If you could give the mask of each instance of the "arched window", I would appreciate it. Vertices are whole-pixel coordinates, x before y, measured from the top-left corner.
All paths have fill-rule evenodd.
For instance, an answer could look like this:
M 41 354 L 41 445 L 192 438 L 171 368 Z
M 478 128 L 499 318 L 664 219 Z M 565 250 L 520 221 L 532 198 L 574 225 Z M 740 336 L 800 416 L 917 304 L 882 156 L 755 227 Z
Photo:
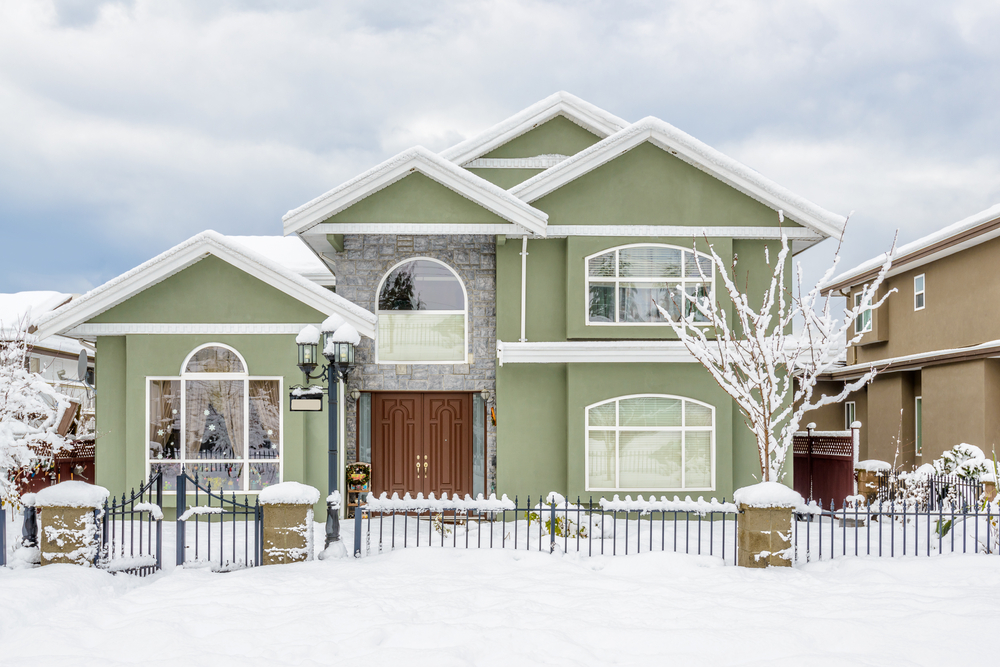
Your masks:
M 589 406 L 586 410 L 586 488 L 592 491 L 652 491 L 713 490 L 715 476 L 715 411 L 712 406 L 689 398 L 665 395 L 635 395 L 616 398 Z
M 679 318 L 683 307 L 687 313 L 693 312 L 693 306 L 683 298 L 683 293 L 696 297 L 713 297 L 713 268 L 711 258 L 707 255 L 678 247 L 656 244 L 636 244 L 614 248 L 587 257 L 586 295 L 588 307 L 587 325 L 667 325 L 667 320 L 661 316 L 654 302 L 665 309 L 674 317 Z M 703 316 L 697 315 L 695 321 L 704 321 Z
M 464 285 L 454 270 L 438 260 L 426 258 L 417 258 L 397 264 L 387 273 L 379 287 L 378 302 L 377 362 L 382 363 L 467 363 L 467 295 Z
M 281 377 L 253 377 L 249 375 L 245 359 L 234 349 L 217 342 L 195 348 L 182 363 L 180 377 L 147 377 L 148 432 L 147 469 L 150 473 L 163 471 L 166 490 L 175 491 L 175 479 L 182 469 L 218 490 L 241 492 L 258 491 L 281 480 L 282 382 Z

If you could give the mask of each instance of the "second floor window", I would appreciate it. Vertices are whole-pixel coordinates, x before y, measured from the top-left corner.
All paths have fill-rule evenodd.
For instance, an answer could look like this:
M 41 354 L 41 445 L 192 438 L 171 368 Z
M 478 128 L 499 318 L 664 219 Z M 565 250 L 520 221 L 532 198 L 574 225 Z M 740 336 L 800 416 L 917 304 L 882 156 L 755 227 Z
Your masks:
M 925 306 L 925 277 L 923 273 L 914 278 L 914 310 L 922 310 Z
M 709 256 L 682 248 L 664 245 L 642 244 L 615 248 L 586 258 L 587 272 L 586 284 L 588 309 L 587 325 L 641 324 L 667 325 L 667 320 L 661 316 L 656 306 L 661 306 L 677 319 L 694 311 L 693 305 L 684 297 L 684 293 L 695 298 L 712 298 L 713 266 Z M 694 320 L 701 322 L 707 321 L 697 312 Z
M 872 312 L 870 307 L 871 303 L 870 300 L 865 304 L 866 308 L 861 311 L 854 323 L 855 333 L 865 333 L 872 330 Z M 854 295 L 854 306 L 858 307 L 862 305 L 862 299 L 863 293 L 859 292 Z

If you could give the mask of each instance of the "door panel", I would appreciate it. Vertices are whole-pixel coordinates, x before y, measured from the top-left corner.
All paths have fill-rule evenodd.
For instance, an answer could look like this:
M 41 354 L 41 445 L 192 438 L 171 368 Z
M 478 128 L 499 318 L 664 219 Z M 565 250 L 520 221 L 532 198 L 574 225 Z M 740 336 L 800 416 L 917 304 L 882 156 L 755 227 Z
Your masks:
M 395 492 L 400 494 L 423 492 L 423 472 L 418 473 L 416 464 L 420 455 L 420 427 L 423 395 L 418 393 L 379 394 L 374 394 L 372 426 L 373 431 L 372 446 L 373 471 L 372 488 L 376 495 L 385 492 L 391 496 Z
M 471 464 L 472 444 L 471 394 L 427 394 L 424 399 L 424 431 L 423 446 L 429 462 L 427 483 L 437 496 L 446 491 L 451 497 L 457 493 L 460 497 L 472 493 L 472 468 Z

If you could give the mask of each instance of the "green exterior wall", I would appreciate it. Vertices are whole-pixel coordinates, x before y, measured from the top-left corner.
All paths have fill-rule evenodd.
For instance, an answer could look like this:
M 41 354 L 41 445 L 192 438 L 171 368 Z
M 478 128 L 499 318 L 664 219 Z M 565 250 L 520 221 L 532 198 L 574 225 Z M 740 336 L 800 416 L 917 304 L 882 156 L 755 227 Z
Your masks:
M 522 158 L 548 154 L 573 155 L 598 142 L 601 138 L 563 116 L 557 116 L 502 145 L 481 157 L 488 158 Z
M 511 188 L 532 177 L 543 171 L 542 169 L 498 168 L 468 168 L 469 171 L 486 180 L 506 190 Z

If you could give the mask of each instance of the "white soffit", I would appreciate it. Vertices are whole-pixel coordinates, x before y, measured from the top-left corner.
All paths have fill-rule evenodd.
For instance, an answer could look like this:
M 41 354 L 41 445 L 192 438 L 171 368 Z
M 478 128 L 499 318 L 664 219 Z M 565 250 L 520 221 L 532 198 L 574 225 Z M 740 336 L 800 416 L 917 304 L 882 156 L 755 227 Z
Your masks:
M 776 211 L 781 209 L 788 218 L 813 230 L 824 237 L 841 238 L 846 217 L 828 211 L 786 189 L 755 171 L 656 117 L 647 117 L 558 164 L 510 189 L 510 193 L 527 202 L 533 202 L 597 168 L 645 142 L 649 142 L 722 181 Z
M 401 153 L 307 203 L 285 214 L 283 221 L 285 235 L 307 232 L 316 225 L 367 197 L 415 172 L 419 172 L 504 219 L 536 235 L 544 236 L 548 215 L 513 196 L 505 190 L 418 145 Z
M 506 342 L 497 340 L 497 356 L 500 367 L 507 363 L 631 363 L 638 362 L 661 363 L 697 363 L 680 341 L 624 341 L 620 340 L 592 341 L 518 342 Z
M 484 155 L 557 116 L 562 116 L 602 138 L 609 136 L 628 126 L 628 122 L 565 91 L 560 91 L 532 105 L 474 137 L 466 140 L 442 152 L 441 157 L 457 164 L 463 165 Z
M 109 281 L 38 320 L 36 334 L 42 337 L 59 334 L 76 327 L 190 266 L 211 254 L 244 271 L 320 312 L 340 314 L 362 334 L 370 338 L 374 337 L 377 319 L 374 314 L 214 231 L 206 231 L 191 238 L 124 274 Z

